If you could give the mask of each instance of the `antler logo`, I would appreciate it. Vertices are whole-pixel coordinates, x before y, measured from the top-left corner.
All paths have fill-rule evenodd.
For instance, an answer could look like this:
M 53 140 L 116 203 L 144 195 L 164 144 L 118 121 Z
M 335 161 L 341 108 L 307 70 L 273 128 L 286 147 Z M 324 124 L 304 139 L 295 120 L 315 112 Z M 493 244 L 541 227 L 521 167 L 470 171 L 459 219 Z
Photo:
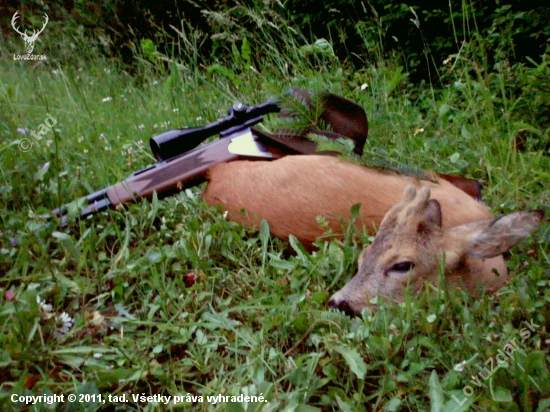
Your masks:
M 38 30 L 33 30 L 32 34 L 28 35 L 26 29 L 24 32 L 20 31 L 16 24 L 16 21 L 19 16 L 17 10 L 12 18 L 11 22 L 14 29 L 17 33 L 21 35 L 26 44 L 26 49 L 28 54 L 31 54 L 33 51 L 35 43 L 38 37 L 42 32 L 45 28 L 49 20 L 47 13 L 44 15 L 45 21 L 41 29 L 37 31 Z

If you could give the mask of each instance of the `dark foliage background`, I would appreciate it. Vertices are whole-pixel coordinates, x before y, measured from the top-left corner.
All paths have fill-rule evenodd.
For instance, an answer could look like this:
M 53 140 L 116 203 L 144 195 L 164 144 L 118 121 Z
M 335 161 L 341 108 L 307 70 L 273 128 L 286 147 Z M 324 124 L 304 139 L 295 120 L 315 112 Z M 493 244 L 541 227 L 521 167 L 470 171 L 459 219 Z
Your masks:
M 509 63 L 524 62 L 528 58 L 538 61 L 547 48 L 550 35 L 550 7 L 547 2 L 513 0 L 505 1 L 491 0 L 438 2 L 438 7 L 430 0 L 416 0 L 405 3 L 382 0 L 363 1 L 355 0 L 329 0 L 322 2 L 314 0 L 261 1 L 245 0 L 189 0 L 185 1 L 115 0 L 92 2 L 70 0 L 42 1 L 8 1 L 0 4 L 3 36 L 15 36 L 9 22 L 16 9 L 20 11 L 23 27 L 30 27 L 46 11 L 52 20 L 64 25 L 68 30 L 79 28 L 89 32 L 106 34 L 110 40 L 110 46 L 105 53 L 122 57 L 126 63 L 132 62 L 132 41 L 143 38 L 152 39 L 162 52 L 176 55 L 182 52 L 174 47 L 172 41 L 176 34 L 171 26 L 192 31 L 201 51 L 200 59 L 206 65 L 222 60 L 231 55 L 231 45 L 254 31 L 259 24 L 256 17 L 245 10 L 255 9 L 260 17 L 273 21 L 273 31 L 278 23 L 269 14 L 275 12 L 311 42 L 322 37 L 330 41 L 337 57 L 359 68 L 374 57 L 396 53 L 402 57 L 413 81 L 437 79 L 437 67 L 449 56 L 458 53 L 463 43 L 474 41 L 476 33 L 483 35 L 488 46 L 500 44 L 500 47 L 487 47 L 487 60 L 493 64 L 505 60 Z M 504 56 L 501 45 L 507 45 Z

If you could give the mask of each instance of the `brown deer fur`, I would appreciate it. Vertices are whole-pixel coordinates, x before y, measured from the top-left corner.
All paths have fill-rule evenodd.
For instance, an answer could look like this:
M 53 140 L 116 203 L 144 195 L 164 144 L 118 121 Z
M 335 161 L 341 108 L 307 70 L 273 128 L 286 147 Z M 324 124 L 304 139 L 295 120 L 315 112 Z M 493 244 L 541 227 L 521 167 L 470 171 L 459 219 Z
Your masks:
M 327 230 L 317 223 L 317 216 L 324 216 L 335 236 L 342 236 L 342 225 L 335 215 L 349 220 L 351 206 L 361 203 L 360 218 L 356 224 L 360 228 L 364 225 L 373 235 L 388 210 L 399 201 L 406 186 L 412 184 L 418 187 L 424 185 L 432 188 L 432 197 L 440 201 L 444 212 L 443 225 L 447 227 L 491 217 L 490 211 L 482 204 L 443 179 L 438 183 L 423 181 L 416 178 L 379 171 L 343 161 L 333 157 L 317 155 L 298 155 L 285 157 L 271 162 L 257 161 L 238 161 L 216 165 L 209 170 L 209 183 L 202 198 L 211 205 L 221 204 L 229 219 L 257 228 L 262 219 L 266 219 L 274 236 L 285 239 L 291 234 L 297 237 L 305 247 L 311 249 L 312 243 Z
M 313 242 L 328 230 L 318 224 L 317 216 L 324 216 L 334 236 L 342 236 L 342 224 L 336 216 L 349 220 L 351 206 L 360 202 L 360 216 L 356 223 L 359 228 L 366 228 L 370 234 L 374 234 L 391 208 L 399 203 L 407 186 L 414 188 L 428 187 L 428 198 L 435 199 L 440 210 L 441 230 L 473 222 L 482 221 L 493 218 L 488 208 L 448 182 L 443 180 L 437 183 L 371 169 L 332 157 L 316 155 L 298 155 L 285 157 L 271 162 L 241 161 L 219 164 L 210 169 L 208 185 L 202 198 L 211 205 L 221 204 L 229 219 L 253 227 L 258 227 L 263 218 L 267 221 L 273 235 L 285 239 L 291 234 L 297 237 L 305 247 L 311 249 Z M 459 258 L 450 277 L 458 276 L 468 289 L 473 291 L 478 284 L 495 289 L 500 288 L 507 279 L 507 269 L 500 253 L 486 259 L 470 259 L 474 264 L 464 266 Z M 331 299 L 331 305 L 352 312 L 357 312 L 367 305 L 367 295 L 379 294 L 400 299 L 404 296 L 401 288 L 378 284 L 368 288 L 356 280 L 358 275 Z M 391 241 L 384 248 L 390 248 Z

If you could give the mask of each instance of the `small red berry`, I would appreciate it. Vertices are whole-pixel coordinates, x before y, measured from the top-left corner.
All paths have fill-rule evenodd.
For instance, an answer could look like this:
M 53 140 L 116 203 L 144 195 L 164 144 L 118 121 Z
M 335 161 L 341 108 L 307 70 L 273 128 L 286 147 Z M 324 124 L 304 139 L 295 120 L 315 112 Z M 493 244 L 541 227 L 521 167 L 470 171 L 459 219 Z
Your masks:
M 190 287 L 194 285 L 196 282 L 196 275 L 194 272 L 190 272 L 185 275 L 184 276 L 184 282 L 186 287 Z

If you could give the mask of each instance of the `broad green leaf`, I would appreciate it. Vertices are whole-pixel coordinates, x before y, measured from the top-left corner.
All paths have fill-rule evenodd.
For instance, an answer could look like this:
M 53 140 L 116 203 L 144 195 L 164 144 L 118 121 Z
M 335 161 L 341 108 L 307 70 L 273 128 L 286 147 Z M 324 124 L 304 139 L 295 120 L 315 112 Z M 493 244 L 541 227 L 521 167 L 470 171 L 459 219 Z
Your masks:
M 163 257 L 162 254 L 159 250 L 152 249 L 147 252 L 147 260 L 151 263 L 157 263 L 161 261 Z
M 509 390 L 504 388 L 497 388 L 493 393 L 493 399 L 498 402 L 511 402 L 514 400 L 513 399 Z
M 3 351 L 5 350 L 0 349 L 0 367 L 4 367 L 8 365 L 12 362 L 12 360 L 8 353 L 9 352 Z
M 235 62 L 238 66 L 242 66 L 242 60 L 241 55 L 235 43 L 232 43 L 231 47 L 234 60 L 235 60 Z
M 209 66 L 208 65 L 207 71 L 213 73 L 217 73 L 222 75 L 231 80 L 233 84 L 238 85 L 242 84 L 242 80 L 238 78 L 234 72 L 230 69 L 220 64 L 214 64 Z
M 225 411 L 228 412 L 245 412 L 246 410 L 242 404 L 238 402 L 229 402 L 225 403 Z
M 457 152 L 453 153 L 450 157 L 450 161 L 451 163 L 455 163 L 459 160 L 460 156 L 460 153 Z
M 352 220 L 354 220 L 354 221 L 358 219 L 360 215 L 359 212 L 360 214 L 361 203 L 355 203 L 351 208 L 351 212 Z
M 367 368 L 366 364 L 360 354 L 354 349 L 341 346 L 335 346 L 334 350 L 341 354 L 350 368 L 351 371 L 360 379 L 364 379 L 366 374 Z
M 61 241 L 70 239 L 71 237 L 69 234 L 61 232 L 56 231 L 52 233 L 52 236 L 58 240 Z
M 540 402 L 536 411 L 537 412 L 544 412 L 550 410 L 550 398 L 548 398 L 541 401 Z
M 322 38 L 317 40 L 313 43 L 314 44 L 302 46 L 300 49 L 301 52 L 305 54 L 319 54 L 331 56 L 335 56 L 334 51 L 331 44 L 325 39 Z
M 435 370 L 433 370 L 430 377 L 429 382 L 429 395 L 431 406 L 431 412 L 438 412 L 442 411 L 443 403 L 444 400 L 443 395 L 443 391 L 440 383 L 439 378 Z
M 391 412 L 398 411 L 400 406 L 401 406 L 401 399 L 397 397 L 393 397 L 386 405 L 385 409 Z
M 464 412 L 469 411 L 475 400 L 475 396 L 466 397 L 462 390 L 454 390 L 450 391 L 451 399 L 447 401 L 444 405 L 442 409 L 445 412 Z
M 467 126 L 464 124 L 463 126 L 462 124 L 461 135 L 464 139 L 469 139 L 473 136 L 472 135 L 468 130 Z
M 352 410 L 350 406 L 346 403 L 337 395 L 336 396 L 336 400 L 341 411 L 344 412 L 352 412 Z
M 246 37 L 244 37 L 243 40 L 241 48 L 241 56 L 245 63 L 247 67 L 244 69 L 248 70 L 251 63 L 251 50 L 250 46 Z
M 44 177 L 50 167 L 50 162 L 47 162 L 41 167 L 35 175 L 34 178 L 35 181 L 40 181 L 40 182 L 44 180 Z
M 292 248 L 296 253 L 299 258 L 302 262 L 304 264 L 308 266 L 311 262 L 311 260 L 309 254 L 304 247 L 298 240 L 295 236 L 291 235 L 289 237 L 289 242 Z

